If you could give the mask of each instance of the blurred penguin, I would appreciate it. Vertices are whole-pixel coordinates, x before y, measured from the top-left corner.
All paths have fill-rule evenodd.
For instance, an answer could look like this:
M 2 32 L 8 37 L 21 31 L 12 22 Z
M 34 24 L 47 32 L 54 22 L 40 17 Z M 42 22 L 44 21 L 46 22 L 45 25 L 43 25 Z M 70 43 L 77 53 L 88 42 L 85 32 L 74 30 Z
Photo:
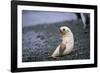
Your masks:
M 85 13 L 75 13 L 78 19 L 82 19 L 81 20 L 83 24 L 83 29 L 86 29 L 87 27 L 90 23 L 90 18 L 89 14 Z

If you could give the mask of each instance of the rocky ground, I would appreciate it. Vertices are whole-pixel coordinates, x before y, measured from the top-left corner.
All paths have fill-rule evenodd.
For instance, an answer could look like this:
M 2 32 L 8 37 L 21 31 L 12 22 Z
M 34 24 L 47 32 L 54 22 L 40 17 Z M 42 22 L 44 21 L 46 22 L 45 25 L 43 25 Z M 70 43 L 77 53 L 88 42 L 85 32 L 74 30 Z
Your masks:
M 71 29 L 74 35 L 74 42 L 75 40 L 74 48 L 72 52 L 72 53 L 69 54 L 62 57 L 56 60 L 69 60 L 84 59 L 89 59 L 90 57 L 90 37 L 89 28 L 85 30 L 83 28 L 81 21 L 71 21 L 69 22 L 65 21 L 63 22 L 56 23 L 50 24 L 42 24 L 36 25 L 29 27 L 25 27 L 23 28 L 22 37 L 22 61 L 24 62 L 28 62 L 43 61 L 53 61 L 55 60 L 48 57 L 49 56 L 53 53 L 53 52 L 55 49 L 59 44 L 61 42 L 59 32 L 58 30 L 60 26 L 66 25 L 67 26 Z

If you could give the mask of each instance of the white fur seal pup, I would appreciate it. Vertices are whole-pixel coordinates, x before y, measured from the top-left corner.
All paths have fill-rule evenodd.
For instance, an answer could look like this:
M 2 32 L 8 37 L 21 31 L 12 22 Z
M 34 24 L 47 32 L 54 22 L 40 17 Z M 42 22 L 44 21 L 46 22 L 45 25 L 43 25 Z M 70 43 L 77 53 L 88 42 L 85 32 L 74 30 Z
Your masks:
M 70 53 L 71 53 L 72 49 L 73 51 L 74 43 L 74 39 L 72 31 L 70 30 L 71 29 L 66 26 L 61 26 L 63 27 L 60 27 L 59 31 L 60 31 L 62 43 L 61 41 L 60 45 L 58 45 L 58 46 L 55 50 L 51 56 L 53 58 L 58 59 L 56 58 Z

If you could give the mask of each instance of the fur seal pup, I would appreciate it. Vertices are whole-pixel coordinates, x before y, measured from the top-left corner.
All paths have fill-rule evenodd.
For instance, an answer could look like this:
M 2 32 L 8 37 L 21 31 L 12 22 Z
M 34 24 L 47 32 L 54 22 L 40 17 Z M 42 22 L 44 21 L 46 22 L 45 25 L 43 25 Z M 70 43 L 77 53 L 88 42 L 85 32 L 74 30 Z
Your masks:
M 51 57 L 56 59 L 61 56 L 71 53 L 72 49 L 73 51 L 74 43 L 74 39 L 72 31 L 70 30 L 71 29 L 66 26 L 61 26 L 59 30 L 61 35 L 61 39 L 62 41 L 57 47 L 51 56 Z

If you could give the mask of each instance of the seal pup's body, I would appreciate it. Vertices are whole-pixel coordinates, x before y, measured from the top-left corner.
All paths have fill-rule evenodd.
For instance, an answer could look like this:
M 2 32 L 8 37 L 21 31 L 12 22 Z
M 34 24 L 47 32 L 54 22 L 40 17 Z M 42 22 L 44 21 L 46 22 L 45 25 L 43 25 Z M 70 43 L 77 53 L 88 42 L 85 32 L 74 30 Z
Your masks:
M 70 53 L 73 49 L 74 43 L 74 39 L 73 34 L 69 28 L 65 26 L 61 26 L 63 27 L 60 27 L 60 31 L 61 37 L 62 42 L 59 44 L 51 56 L 52 58 L 56 58 Z

